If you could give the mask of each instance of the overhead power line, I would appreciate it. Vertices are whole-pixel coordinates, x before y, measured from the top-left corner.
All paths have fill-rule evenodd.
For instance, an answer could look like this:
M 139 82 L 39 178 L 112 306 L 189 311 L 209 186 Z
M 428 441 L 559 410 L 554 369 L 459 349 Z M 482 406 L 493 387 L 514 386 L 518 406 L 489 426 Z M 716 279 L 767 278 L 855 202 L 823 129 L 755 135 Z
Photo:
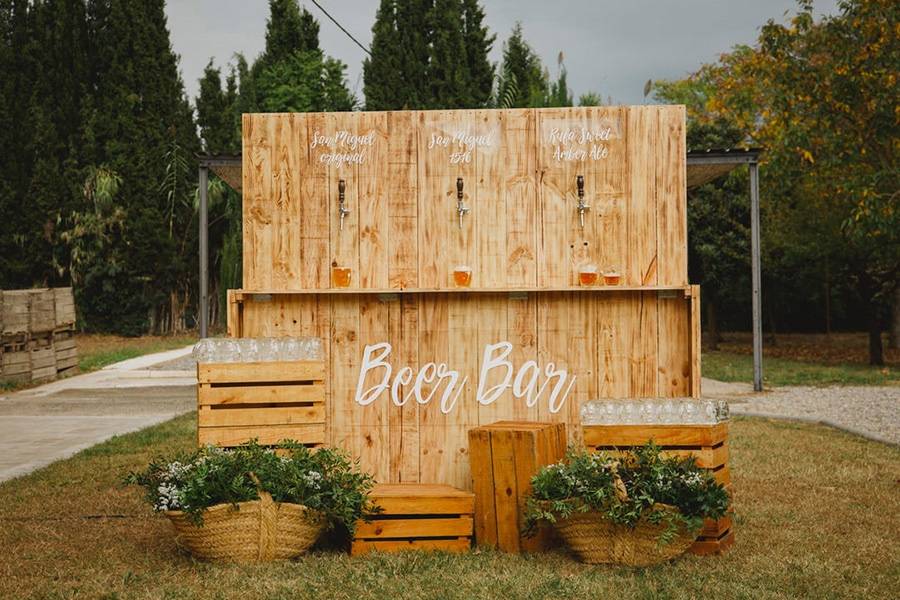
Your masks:
M 343 32 L 365 52 L 370 56 L 372 56 L 370 50 L 360 42 L 345 28 L 332 16 L 315 0 L 309 0 L 321 11 Z

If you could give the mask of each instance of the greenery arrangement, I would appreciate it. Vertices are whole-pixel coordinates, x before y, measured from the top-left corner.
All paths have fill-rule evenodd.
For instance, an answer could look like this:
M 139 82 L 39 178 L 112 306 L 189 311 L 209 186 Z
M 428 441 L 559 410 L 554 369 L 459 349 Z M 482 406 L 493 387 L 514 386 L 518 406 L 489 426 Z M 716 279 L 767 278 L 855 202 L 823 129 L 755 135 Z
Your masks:
M 258 500 L 260 489 L 269 493 L 276 502 L 300 504 L 323 514 L 329 528 L 341 523 L 352 534 L 357 521 L 378 511 L 368 495 L 375 481 L 369 474 L 359 472 L 346 453 L 338 449 L 324 448 L 311 451 L 299 443 L 288 441 L 279 443 L 286 453 L 283 457 L 253 441 L 233 449 L 223 449 L 209 446 L 188 454 L 180 454 L 172 459 L 159 457 L 151 461 L 145 470 L 131 473 L 125 477 L 125 483 L 143 486 L 146 490 L 146 498 L 157 511 L 179 510 L 184 512 L 198 525 L 203 525 L 203 511 L 211 506 Z
M 704 518 L 720 518 L 728 508 L 729 498 L 725 488 L 695 464 L 694 458 L 666 458 L 660 455 L 660 448 L 651 442 L 616 459 L 603 453 L 592 453 L 580 448 L 570 448 L 564 460 L 544 467 L 531 479 L 532 493 L 526 502 L 526 534 L 533 534 L 541 522 L 555 523 L 577 512 L 595 511 L 614 523 L 634 527 L 642 518 L 654 523 L 667 523 L 660 542 L 667 543 L 683 528 L 692 531 L 700 530 Z M 666 506 L 679 509 L 674 512 Z

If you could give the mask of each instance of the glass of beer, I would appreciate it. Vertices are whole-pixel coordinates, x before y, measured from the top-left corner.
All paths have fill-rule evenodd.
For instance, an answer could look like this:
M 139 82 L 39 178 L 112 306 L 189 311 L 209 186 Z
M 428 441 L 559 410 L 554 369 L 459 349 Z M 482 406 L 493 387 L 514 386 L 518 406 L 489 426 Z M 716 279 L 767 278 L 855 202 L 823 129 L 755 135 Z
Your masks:
M 620 284 L 621 275 L 620 271 L 617 267 L 613 266 L 606 269 L 603 274 L 605 286 L 606 285 L 614 286 Z
M 454 268 L 453 275 L 454 282 L 457 287 L 469 287 L 471 282 L 472 270 L 470 266 L 466 265 L 458 265 Z
M 334 287 L 345 288 L 350 287 L 351 277 L 351 269 L 348 267 L 344 267 L 332 266 L 332 281 Z
M 592 264 L 584 264 L 579 267 L 579 284 L 582 286 L 591 286 L 596 284 L 598 279 L 598 269 L 596 265 Z

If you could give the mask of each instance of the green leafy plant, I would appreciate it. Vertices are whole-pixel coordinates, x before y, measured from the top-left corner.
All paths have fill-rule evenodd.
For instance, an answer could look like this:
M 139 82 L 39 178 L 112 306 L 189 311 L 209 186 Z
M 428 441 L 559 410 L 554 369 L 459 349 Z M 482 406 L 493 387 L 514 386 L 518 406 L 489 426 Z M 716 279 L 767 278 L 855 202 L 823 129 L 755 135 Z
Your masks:
M 720 518 L 728 508 L 729 499 L 727 491 L 704 470 L 697 467 L 694 458 L 665 458 L 661 454 L 660 448 L 652 442 L 616 457 L 571 447 L 563 461 L 543 467 L 531 480 L 532 492 L 526 502 L 525 534 L 533 534 L 541 522 L 554 523 L 575 513 L 594 511 L 617 524 L 634 527 L 642 518 L 654 523 L 665 522 L 666 526 L 659 543 L 669 543 L 682 527 L 692 531 L 700 530 L 704 518 Z
M 356 465 L 342 450 L 323 448 L 313 451 L 291 440 L 278 443 L 285 453 L 280 456 L 270 449 L 252 441 L 235 449 L 224 449 L 208 446 L 188 454 L 181 454 L 169 459 L 160 457 L 151 461 L 145 470 L 128 474 L 124 483 L 144 486 L 147 499 L 157 511 L 179 510 L 185 512 L 197 525 L 202 525 L 203 510 L 212 506 L 226 503 L 235 504 L 259 499 L 259 489 L 268 492 L 276 502 L 301 504 L 322 514 L 330 527 L 341 523 L 352 534 L 358 519 L 364 519 L 378 511 L 368 496 L 374 484 L 373 476 L 359 472 Z

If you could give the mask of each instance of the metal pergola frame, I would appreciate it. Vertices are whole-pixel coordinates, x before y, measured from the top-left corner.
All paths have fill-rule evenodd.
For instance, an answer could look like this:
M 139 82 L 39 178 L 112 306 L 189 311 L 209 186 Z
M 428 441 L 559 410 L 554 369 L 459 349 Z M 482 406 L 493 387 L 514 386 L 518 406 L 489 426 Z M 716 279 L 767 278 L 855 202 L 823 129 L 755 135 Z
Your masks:
M 694 187 L 720 176 L 741 165 L 747 165 L 749 170 L 749 186 L 751 221 L 751 261 L 753 364 L 753 387 L 756 392 L 763 391 L 762 350 L 761 283 L 760 247 L 759 192 L 758 163 L 762 151 L 758 149 L 740 150 L 724 149 L 719 150 L 691 151 L 687 152 L 687 168 L 719 167 L 709 179 L 693 185 Z M 209 325 L 208 254 L 208 188 L 209 172 L 225 169 L 241 169 L 242 157 L 238 155 L 198 155 L 199 169 L 199 262 L 200 291 L 199 296 L 199 326 L 201 339 L 208 337 Z

